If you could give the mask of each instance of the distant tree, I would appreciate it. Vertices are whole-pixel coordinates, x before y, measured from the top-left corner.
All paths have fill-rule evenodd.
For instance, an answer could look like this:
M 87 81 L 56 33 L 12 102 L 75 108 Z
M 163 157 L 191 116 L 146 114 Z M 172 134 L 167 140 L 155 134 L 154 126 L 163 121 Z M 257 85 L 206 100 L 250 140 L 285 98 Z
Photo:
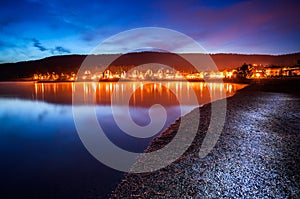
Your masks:
M 252 66 L 253 65 L 249 64 L 244 63 L 238 70 L 238 74 L 240 78 L 246 78 L 251 76 Z

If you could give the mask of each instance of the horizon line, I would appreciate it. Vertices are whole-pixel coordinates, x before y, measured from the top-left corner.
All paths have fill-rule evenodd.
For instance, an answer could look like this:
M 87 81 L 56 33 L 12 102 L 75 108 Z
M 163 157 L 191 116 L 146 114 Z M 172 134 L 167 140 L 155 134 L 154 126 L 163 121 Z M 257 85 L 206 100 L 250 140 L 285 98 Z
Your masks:
M 159 51 L 136 51 L 138 52 L 132 51 L 134 52 L 118 53 L 111 53 L 93 54 L 69 54 L 55 55 L 39 58 L 35 59 L 27 60 L 12 62 L 6 62 L 0 63 L 0 65 L 3 64 L 12 64 L 25 62 L 36 61 L 42 60 L 54 57 L 73 56 L 92 56 L 111 55 L 121 55 L 139 53 L 163 53 L 182 54 L 195 54 L 214 55 L 238 55 L 257 56 L 283 56 L 287 55 L 300 54 L 300 50 L 299 52 L 288 53 L 280 54 L 268 54 L 260 53 L 262 54 L 245 53 L 227 52 L 208 53 L 196 52 L 186 52 L 176 53 L 165 51 L 167 52 Z

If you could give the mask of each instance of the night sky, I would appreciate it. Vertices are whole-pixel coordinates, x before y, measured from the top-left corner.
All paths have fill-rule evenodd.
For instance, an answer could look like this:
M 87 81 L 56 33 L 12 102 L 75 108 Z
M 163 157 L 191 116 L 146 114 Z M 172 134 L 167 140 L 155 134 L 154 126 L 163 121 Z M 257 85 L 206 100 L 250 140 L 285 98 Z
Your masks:
M 208 53 L 217 53 L 221 52 L 229 53 L 264 54 L 283 54 L 300 52 L 300 1 L 264 1 L 260 0 L 250 1 L 239 1 L 235 0 L 225 1 L 210 1 L 206 0 L 200 1 L 167 1 L 148 0 L 144 1 L 123 1 L 59 0 L 44 1 L 40 0 L 32 0 L 22 1 L 10 0 L 0 2 L 0 63 L 37 59 L 54 55 L 73 54 L 87 54 L 103 40 L 122 31 L 134 28 L 147 27 L 160 27 L 169 28 L 183 33 L 195 39 Z M 110 49 L 109 53 L 117 53 Z

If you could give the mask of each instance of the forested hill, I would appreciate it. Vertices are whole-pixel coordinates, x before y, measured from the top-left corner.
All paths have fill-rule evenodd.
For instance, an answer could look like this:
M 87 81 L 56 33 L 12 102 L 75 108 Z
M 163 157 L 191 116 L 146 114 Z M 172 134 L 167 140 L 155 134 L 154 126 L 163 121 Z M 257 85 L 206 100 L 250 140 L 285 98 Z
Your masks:
M 174 67 L 178 70 L 192 71 L 192 66 L 185 60 L 191 60 L 199 66 L 201 66 L 205 71 L 206 67 L 202 60 L 207 59 L 208 55 L 200 54 L 182 54 L 181 56 L 174 54 L 162 52 L 139 52 L 137 53 L 131 53 L 120 56 L 116 54 L 106 55 L 89 55 L 89 62 L 83 62 L 88 55 L 69 55 L 48 57 L 43 59 L 37 60 L 14 63 L 10 63 L 0 64 L 0 68 L 1 80 L 8 80 L 27 77 L 31 77 L 35 73 L 56 72 L 60 73 L 63 72 L 65 73 L 76 72 L 82 64 L 95 66 L 106 66 L 109 64 L 116 66 L 131 66 L 131 67 L 143 64 L 152 63 L 160 63 Z M 220 70 L 236 68 L 242 65 L 243 63 L 269 65 L 283 65 L 288 66 L 297 64 L 300 59 L 300 53 L 294 53 L 296 54 L 278 55 L 254 55 L 232 54 L 211 54 L 210 56 Z

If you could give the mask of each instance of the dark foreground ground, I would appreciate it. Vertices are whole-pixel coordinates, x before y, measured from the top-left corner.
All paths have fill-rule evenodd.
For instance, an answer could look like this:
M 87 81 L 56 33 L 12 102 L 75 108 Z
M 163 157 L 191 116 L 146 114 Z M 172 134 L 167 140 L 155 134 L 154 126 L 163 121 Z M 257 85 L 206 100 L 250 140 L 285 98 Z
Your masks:
M 212 151 L 204 158 L 199 158 L 198 152 L 207 129 L 210 113 L 210 104 L 190 113 L 189 116 L 200 110 L 201 122 L 197 135 L 192 145 L 185 154 L 181 156 L 178 160 L 167 167 L 151 173 L 135 174 L 128 174 L 112 194 L 110 198 L 300 198 L 300 103 L 299 80 L 280 82 L 276 81 L 260 82 L 246 88 L 227 100 L 227 112 L 225 125 L 216 145 Z M 173 125 L 160 137 L 154 140 L 148 150 L 154 150 L 160 148 L 172 138 L 172 134 L 176 133 L 178 122 Z

